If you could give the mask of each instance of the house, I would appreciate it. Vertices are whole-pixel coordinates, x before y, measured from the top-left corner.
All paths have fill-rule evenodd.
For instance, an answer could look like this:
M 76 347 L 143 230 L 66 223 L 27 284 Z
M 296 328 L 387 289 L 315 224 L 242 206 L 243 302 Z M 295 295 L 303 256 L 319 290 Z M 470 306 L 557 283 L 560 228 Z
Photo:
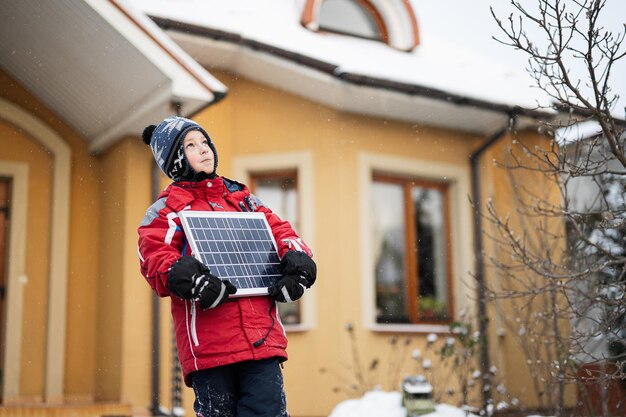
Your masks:
M 137 268 L 135 231 L 155 193 L 168 182 L 156 173 L 151 153 L 138 137 L 143 127 L 175 112 L 193 118 L 208 129 L 219 151 L 219 173 L 242 181 L 295 227 L 314 250 L 319 280 L 299 304 L 280 306 L 289 341 L 290 358 L 284 369 L 290 412 L 295 416 L 325 416 L 345 394 L 333 392 L 333 386 L 359 384 L 351 367 L 355 347 L 366 369 L 372 356 L 398 364 L 397 373 L 417 372 L 409 352 L 428 347 L 427 334 L 447 334 L 450 322 L 468 311 L 475 317 L 475 220 L 468 196 L 490 198 L 507 208 L 507 180 L 490 162 L 505 155 L 512 119 L 524 140 L 540 143 L 536 122 L 553 115 L 536 109 L 537 95 L 525 75 L 443 42 L 421 40 L 420 11 L 404 0 L 351 2 L 338 0 L 261 2 L 202 0 L 86 0 L 82 2 L 16 3 L 4 7 L 10 22 L 0 28 L 0 173 L 3 183 L 5 257 L 2 376 L 2 417 L 16 408 L 44 410 L 71 408 L 79 415 L 146 415 L 160 407 L 182 407 L 191 416 L 193 396 L 173 373 L 168 300 L 154 301 Z M 496 336 L 498 318 L 491 320 L 492 350 L 508 379 L 525 382 L 529 377 L 518 365 L 521 355 L 513 340 Z M 531 398 L 524 384 L 516 384 L 516 396 Z M 401 337 L 406 343 L 389 345 L 390 337 Z M 390 379 L 389 370 L 381 370 L 378 378 Z M 398 381 L 379 381 L 391 390 Z
M 133 140 L 120 140 L 138 133 L 147 123 L 172 113 L 175 102 L 183 114 L 193 114 L 221 99 L 228 89 L 198 65 L 143 15 L 135 13 L 113 1 L 97 1 L 27 2 L 4 5 L 0 47 L 0 123 L 1 135 L 0 170 L 3 191 L 2 262 L 2 383 L 0 415 L 16 415 L 18 409 L 33 406 L 32 416 L 46 411 L 41 405 L 53 408 L 71 404 L 76 415 L 129 414 L 136 398 L 149 397 L 149 387 L 141 381 L 134 381 L 134 369 L 127 361 L 149 365 L 150 356 L 136 358 L 132 351 L 142 344 L 135 313 L 125 317 L 131 305 L 140 306 L 139 292 L 150 306 L 150 297 L 136 278 L 136 262 L 132 253 L 136 251 L 136 232 L 126 222 L 126 210 L 134 210 L 127 197 L 149 198 L 150 188 L 140 188 L 132 171 L 140 168 L 145 149 Z M 145 208 L 142 200 L 128 220 L 134 224 Z M 124 287 L 137 285 L 137 290 Z

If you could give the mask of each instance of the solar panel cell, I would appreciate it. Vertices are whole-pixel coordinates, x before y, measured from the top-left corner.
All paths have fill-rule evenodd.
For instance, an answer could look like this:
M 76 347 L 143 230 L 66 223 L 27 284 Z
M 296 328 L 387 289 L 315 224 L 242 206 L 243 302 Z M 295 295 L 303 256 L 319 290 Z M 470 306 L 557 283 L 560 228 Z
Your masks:
M 178 213 L 187 238 L 192 248 L 192 254 L 210 268 L 212 272 L 222 279 L 227 279 L 238 288 L 237 296 L 267 295 L 267 287 L 269 287 L 281 277 L 278 267 L 281 262 L 277 252 L 277 246 L 265 217 L 262 213 L 244 213 L 197 211 L 185 211 Z

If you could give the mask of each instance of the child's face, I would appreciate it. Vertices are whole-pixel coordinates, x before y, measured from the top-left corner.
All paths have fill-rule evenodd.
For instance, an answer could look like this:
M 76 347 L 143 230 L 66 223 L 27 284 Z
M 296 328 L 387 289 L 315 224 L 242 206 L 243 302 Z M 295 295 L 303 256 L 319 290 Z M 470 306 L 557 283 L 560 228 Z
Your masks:
M 187 160 L 196 173 L 205 172 L 203 173 L 210 174 L 214 172 L 214 154 L 205 136 L 199 130 L 193 130 L 185 135 L 183 142 L 183 146 Z

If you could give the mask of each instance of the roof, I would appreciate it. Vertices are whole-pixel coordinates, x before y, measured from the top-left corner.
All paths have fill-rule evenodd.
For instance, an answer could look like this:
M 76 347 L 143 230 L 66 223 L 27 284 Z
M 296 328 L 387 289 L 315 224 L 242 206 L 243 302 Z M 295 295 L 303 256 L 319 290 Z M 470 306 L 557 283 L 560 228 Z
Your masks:
M 144 127 L 173 112 L 172 102 L 179 102 L 182 114 L 189 116 L 222 98 L 228 89 L 192 59 L 146 16 L 134 11 L 119 0 L 88 0 L 82 1 L 61 0 L 52 2 L 9 2 L 3 6 L 4 24 L 0 26 L 0 66 L 9 73 L 87 139 L 93 152 L 100 152 L 125 135 L 138 135 Z
M 226 69 L 342 110 L 414 122 L 419 122 L 474 132 L 489 132 L 504 125 L 510 112 L 524 113 L 531 116 L 546 117 L 548 113 L 535 110 L 538 103 L 547 105 L 551 102 L 541 90 L 528 88 L 534 83 L 526 73 L 487 59 L 451 43 L 431 37 L 409 52 L 401 51 L 379 42 L 331 33 L 317 33 L 303 27 L 300 21 L 304 0 L 253 1 L 249 0 L 131 0 L 132 5 L 146 12 L 188 52 L 207 68 Z M 414 12 L 420 20 L 420 9 Z

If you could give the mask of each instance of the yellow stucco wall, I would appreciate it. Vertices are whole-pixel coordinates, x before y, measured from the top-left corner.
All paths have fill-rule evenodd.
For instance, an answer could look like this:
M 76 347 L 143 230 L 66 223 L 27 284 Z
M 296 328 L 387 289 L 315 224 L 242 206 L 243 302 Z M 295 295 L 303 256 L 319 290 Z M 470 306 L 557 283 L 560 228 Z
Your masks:
M 0 97 L 38 118 L 71 147 L 70 214 L 67 297 L 68 311 L 66 329 L 65 393 L 68 399 L 83 400 L 93 398 L 94 377 L 95 321 L 96 304 L 97 252 L 98 241 L 97 222 L 99 211 L 99 161 L 88 154 L 86 141 L 43 104 L 37 100 L 8 75 L 0 70 Z M 53 165 L 52 155 L 38 139 L 26 135 L 22 128 L 0 120 L 0 160 L 26 163 L 29 169 L 26 262 L 27 283 L 24 287 L 20 393 L 24 400 L 42 401 L 44 381 L 47 303 L 50 246 L 54 244 L 50 239 L 50 214 L 52 190 L 51 184 Z
M 23 310 L 23 328 L 22 349 L 21 374 L 31 376 L 20 381 L 20 389 L 26 396 L 37 399 L 42 391 L 45 344 L 45 321 L 47 301 L 49 250 L 50 193 L 51 159 L 45 148 L 34 139 L 24 134 L 16 127 L 0 120 L 0 138 L 4 139 L 0 152 L 0 160 L 28 163 L 30 170 L 28 197 L 29 201 L 27 235 L 26 252 L 40 255 L 28 257 L 25 270 L 28 280 L 25 287 L 24 304 L 28 307 Z
M 370 375 L 388 388 L 397 388 L 388 375 L 418 372 L 417 364 L 409 358 L 413 348 L 428 352 L 424 333 L 381 333 L 364 328 L 361 292 L 363 275 L 361 258 L 359 154 L 364 153 L 435 162 L 456 167 L 470 175 L 468 156 L 484 138 L 452 131 L 344 113 L 230 74 L 215 73 L 229 88 L 227 99 L 195 116 L 211 135 L 219 152 L 219 174 L 233 177 L 235 159 L 275 153 L 305 152 L 311 155 L 313 175 L 313 239 L 319 279 L 315 286 L 315 327 L 305 331 L 289 332 L 289 361 L 285 363 L 284 374 L 290 412 L 296 417 L 325 417 L 347 394 L 332 392 L 342 379 L 355 380 L 350 370 L 352 346 L 344 325 L 354 323 L 359 353 L 365 369 L 374 357 L 382 361 L 377 375 Z M 152 203 L 150 185 L 153 160 L 149 149 L 137 137 L 125 138 L 98 157 L 88 154 L 87 142 L 17 84 L 12 78 L 0 72 L 1 96 L 21 106 L 45 122 L 69 143 L 72 152 L 71 203 L 65 381 L 65 401 L 119 401 L 131 404 L 135 413 L 145 413 L 150 402 L 151 331 L 151 291 L 140 275 L 136 249 L 136 229 L 147 207 Z M 39 143 L 11 125 L 0 121 L 0 160 L 25 162 L 29 165 L 27 273 L 29 280 L 25 288 L 24 331 L 22 363 L 21 393 L 26 401 L 40 401 L 44 383 L 47 276 L 52 159 Z M 169 405 L 171 339 L 168 300 L 161 300 L 161 395 L 164 406 Z M 523 369 L 517 365 L 523 359 L 512 338 L 506 336 L 491 344 L 492 350 L 507 378 L 520 381 L 525 378 Z M 484 195 L 506 198 L 506 180 L 490 163 L 502 149 L 485 154 L 480 167 L 484 175 Z M 185 387 L 183 397 L 188 416 L 192 414 L 193 392 Z M 401 336 L 397 345 L 390 345 L 391 335 Z M 465 250 L 472 251 L 471 236 L 467 236 Z M 492 335 L 498 329 L 497 319 L 491 321 Z M 399 371 L 389 371 L 390 364 L 397 364 Z M 523 400 L 531 399 L 526 393 L 519 392 Z M 456 280 L 467 271 L 457 271 Z M 168 182 L 161 176 L 161 188 Z
M 523 148 L 540 154 L 543 149 L 550 155 L 551 145 L 548 139 L 530 131 L 524 131 L 508 135 L 497 143 L 484 158 L 490 165 L 482 167 L 490 180 L 490 188 L 484 191 L 484 198 L 492 200 L 493 206 L 501 219 L 506 219 L 529 251 L 544 258 L 549 251 L 554 261 L 561 262 L 565 244 L 555 236 L 564 236 L 564 224 L 557 211 L 554 215 L 543 215 L 533 210 L 540 205 L 546 209 L 546 202 L 560 208 L 562 198 L 555 184 L 556 179 L 537 170 L 546 167 L 533 157 L 528 157 Z M 537 293 L 532 303 L 526 298 L 499 301 L 500 309 L 504 309 L 502 316 L 497 316 L 494 304 L 490 305 L 491 316 L 492 356 L 500 362 L 504 372 L 504 383 L 513 394 L 530 406 L 548 406 L 553 404 L 553 398 L 545 390 L 546 371 L 539 370 L 552 361 L 545 351 L 545 347 L 554 353 L 555 341 L 545 335 L 552 334 L 552 320 L 532 316 L 533 312 L 550 311 L 552 303 L 546 291 Z M 488 268 L 487 278 L 496 289 L 510 289 L 521 292 L 528 290 L 531 280 L 536 280 L 535 288 L 543 288 L 546 282 L 538 279 L 527 267 L 515 274 L 519 282 L 508 279 L 495 268 Z M 515 264 L 506 245 L 495 245 L 487 238 L 488 252 L 497 256 L 505 263 Z M 536 342 L 531 349 L 538 349 L 540 363 L 528 364 L 528 357 L 519 336 L 525 344 L 532 339 Z M 574 405 L 576 397 L 574 384 L 568 384 L 565 397 L 566 404 Z M 558 323 L 562 337 L 569 332 L 569 323 L 564 316 Z M 485 221 L 485 232 L 492 236 L 497 236 L 498 230 L 492 223 Z M 529 169 L 524 170 L 516 169 L 517 163 L 513 159 L 513 155 Z M 530 370 L 539 371 L 535 381 L 539 381 L 538 385 L 534 385 Z M 499 330 L 505 331 L 505 337 L 495 337 Z M 561 307 L 566 308 L 565 301 L 559 296 L 557 303 L 564 303 Z M 555 380 L 553 387 L 555 391 L 557 384 Z M 528 215 L 519 215 L 525 211 Z M 542 333 L 533 334 L 534 330 Z M 528 170 L 537 169 L 534 173 Z
M 103 241 L 100 248 L 101 276 L 99 288 L 98 370 L 98 399 L 117 400 L 135 405 L 138 410 L 144 410 L 150 401 L 150 377 L 151 293 L 138 271 L 137 244 L 136 230 L 147 207 L 145 202 L 150 200 L 150 173 L 152 161 L 150 151 L 137 137 L 125 139 L 118 143 L 102 157 L 103 184 L 101 233 Z
M 359 235 L 358 154 L 363 151 L 459 165 L 469 172 L 468 155 L 480 138 L 455 132 L 343 113 L 283 92 L 229 74 L 217 73 L 218 77 L 229 86 L 229 95 L 223 102 L 199 114 L 195 119 L 205 126 L 215 143 L 220 157 L 219 174 L 231 176 L 224 154 L 234 158 L 261 154 L 306 151 L 312 152 L 315 178 L 314 203 L 315 242 L 314 253 L 318 266 L 316 327 L 310 331 L 289 333 L 289 361 L 284 364 L 285 382 L 290 412 L 295 416 L 327 416 L 336 403 L 346 396 L 331 391 L 340 381 L 328 373 L 320 374 L 320 367 L 351 377 L 345 365 L 350 362 L 351 349 L 348 335 L 344 328 L 347 322 L 355 322 L 360 354 L 364 362 L 378 356 L 383 361 L 395 360 L 388 333 L 376 333 L 362 328 Z M 417 370 L 409 357 L 411 350 L 418 347 L 425 349 L 424 334 L 412 336 L 411 345 L 405 349 L 405 373 Z M 189 413 L 191 401 L 187 400 Z

